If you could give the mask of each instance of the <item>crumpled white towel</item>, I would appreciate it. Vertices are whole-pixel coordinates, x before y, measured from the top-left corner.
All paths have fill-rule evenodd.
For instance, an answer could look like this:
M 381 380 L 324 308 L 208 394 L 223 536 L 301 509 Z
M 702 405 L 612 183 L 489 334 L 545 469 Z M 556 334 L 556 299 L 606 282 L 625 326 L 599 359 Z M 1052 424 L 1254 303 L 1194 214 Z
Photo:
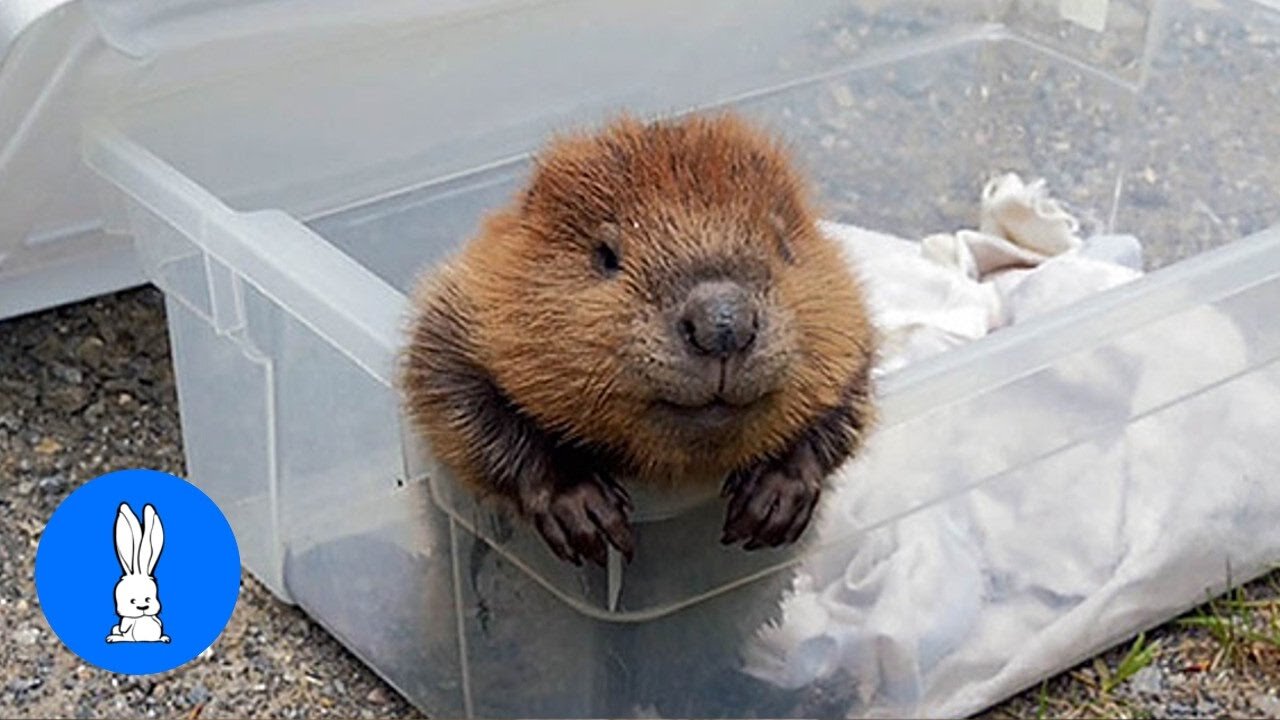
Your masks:
M 1141 277 L 1141 248 L 1136 238 L 1124 235 L 1098 235 L 1082 241 L 1077 220 L 1049 195 L 1043 180 L 1026 183 L 1016 174 L 1010 173 L 993 178 L 982 190 L 979 229 L 931 235 L 918 242 L 835 222 L 819 223 L 823 232 L 838 242 L 863 281 L 873 322 L 882 333 L 882 358 L 876 374 L 884 374 L 976 339 L 997 330 Z
M 776 687 L 801 690 L 832 679 L 852 682 L 857 696 L 842 712 L 849 717 L 965 717 L 1203 600 L 1209 589 L 1262 573 L 1280 558 L 1280 483 L 1280 458 L 1272 451 L 1280 414 L 1280 366 L 1271 337 L 1256 320 L 1262 296 L 1242 294 L 1183 308 L 1065 356 L 1033 373 L 883 428 L 861 456 L 840 471 L 810 532 L 812 544 L 797 564 L 777 619 L 764 624 L 741 649 L 745 672 Z M 874 313 L 905 350 L 926 354 L 968 332 L 974 336 L 1130 278 L 1140 271 L 1140 250 L 1130 237 L 1096 237 L 1076 242 L 1075 227 L 1044 199 L 1042 185 L 1021 186 L 1006 178 L 1004 187 L 1023 199 L 1016 213 L 993 201 L 1001 192 L 984 193 L 984 214 L 1010 214 L 995 236 L 953 236 L 920 244 L 848 227 L 830 226 L 863 261 Z M 1039 240 L 1017 240 L 1029 226 L 1027 207 L 1049 228 Z

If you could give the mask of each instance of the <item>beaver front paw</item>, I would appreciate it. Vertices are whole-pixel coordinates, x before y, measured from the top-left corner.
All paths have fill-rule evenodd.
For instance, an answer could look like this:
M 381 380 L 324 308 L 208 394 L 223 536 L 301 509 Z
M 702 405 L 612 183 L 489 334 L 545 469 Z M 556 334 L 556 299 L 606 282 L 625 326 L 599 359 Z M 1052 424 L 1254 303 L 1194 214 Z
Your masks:
M 631 509 L 630 498 L 620 485 L 594 472 L 581 481 L 529 489 L 521 494 L 521 501 L 525 511 L 546 543 L 557 556 L 580 566 L 584 556 L 601 566 L 606 565 L 608 543 L 612 545 L 629 561 L 633 558 L 634 546 L 628 515 Z
M 744 549 L 753 550 L 765 547 L 777 547 L 796 542 L 810 522 L 822 489 L 823 467 L 808 443 L 802 444 L 781 458 L 766 458 L 743 470 L 733 473 L 725 482 L 722 495 L 730 498 L 721 543 L 728 545 L 747 540 Z

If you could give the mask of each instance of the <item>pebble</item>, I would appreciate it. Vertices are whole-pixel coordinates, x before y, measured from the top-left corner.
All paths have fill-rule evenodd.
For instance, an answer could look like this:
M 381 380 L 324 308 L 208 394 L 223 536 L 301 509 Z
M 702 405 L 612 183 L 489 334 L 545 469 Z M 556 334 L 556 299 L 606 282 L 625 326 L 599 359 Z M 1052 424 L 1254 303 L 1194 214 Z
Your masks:
M 76 413 L 88 403 L 88 394 L 83 387 L 72 385 L 65 385 L 46 390 L 45 395 L 46 403 L 57 411 L 70 415 Z
M 20 696 L 40 687 L 43 683 L 43 679 L 39 677 L 29 677 L 25 678 L 18 678 L 12 681 L 8 684 L 7 689 Z
M 40 629 L 35 627 L 20 628 L 14 632 L 12 636 L 17 643 L 22 646 L 32 646 L 39 640 L 41 633 Z
M 80 385 L 83 381 L 83 373 L 78 369 L 74 367 L 60 363 L 53 363 L 49 365 L 50 371 L 54 378 L 62 382 L 74 385 Z
M 6 378 L 0 380 L 0 397 L 8 396 L 17 399 L 35 400 L 39 394 L 39 390 L 36 384 L 31 382 Z
M 152 374 L 153 364 L 151 360 L 144 356 L 140 356 L 130 360 L 127 365 L 128 375 L 133 378 L 148 377 Z
M 203 683 L 198 683 L 187 692 L 187 700 L 193 705 L 198 705 L 207 701 L 211 696 L 210 692 Z
M 55 494 L 61 491 L 66 485 L 66 480 L 64 476 L 60 474 L 55 474 L 42 477 L 37 480 L 37 487 L 42 491 L 49 494 Z
M 96 336 L 91 336 L 84 339 L 76 348 L 75 354 L 78 360 L 90 368 L 95 369 L 101 367 L 104 356 L 105 344 L 102 339 Z
M 1250 698 L 1250 704 L 1264 716 L 1274 718 L 1280 717 L 1280 699 L 1273 694 L 1255 693 Z
M 1133 690 L 1139 693 L 1147 695 L 1158 695 L 1164 690 L 1162 675 L 1158 668 L 1154 666 L 1148 666 L 1140 669 L 1129 680 Z
M 102 418 L 106 411 L 106 408 L 102 400 L 98 400 L 85 408 L 83 415 L 86 421 L 91 424 L 95 424 Z
M 46 363 L 54 361 L 62 355 L 62 339 L 54 334 L 49 334 L 31 350 L 31 354 L 38 360 Z
M 367 693 L 365 697 L 366 701 L 372 704 L 381 705 L 386 703 L 388 699 L 386 690 L 380 686 L 376 686 Z
M 35 445 L 33 449 L 37 454 L 46 456 L 55 454 L 62 450 L 64 446 L 55 439 L 50 437 L 44 437 Z

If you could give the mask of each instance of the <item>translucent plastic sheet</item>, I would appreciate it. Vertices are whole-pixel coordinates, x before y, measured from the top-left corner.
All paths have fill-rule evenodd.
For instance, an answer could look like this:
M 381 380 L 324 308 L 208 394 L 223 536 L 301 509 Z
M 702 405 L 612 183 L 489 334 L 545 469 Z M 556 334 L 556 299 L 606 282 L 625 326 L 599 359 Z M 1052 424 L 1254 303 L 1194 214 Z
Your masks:
M 860 705 L 850 715 L 960 716 L 982 709 L 1146 627 L 1157 624 L 1204 600 L 1208 592 L 1258 574 L 1280 559 L 1280 464 L 1273 446 L 1280 433 L 1280 365 L 1274 361 L 1220 378 L 1187 397 L 1170 399 L 1170 391 L 1276 355 L 1274 331 L 1264 338 L 1249 337 L 1262 309 L 1280 294 L 1272 282 L 1157 324 L 1039 377 L 1039 391 L 989 405 L 969 403 L 916 438 L 924 465 L 955 483 L 942 498 L 902 518 L 880 523 L 855 540 L 808 555 L 795 573 L 780 622 L 769 623 L 746 647 L 747 672 L 778 687 L 804 687 L 843 674 L 857 683 Z M 1070 445 L 967 489 L 959 484 L 983 463 L 970 449 L 1034 445 L 1047 430 L 1034 419 L 1072 413 L 1133 418 L 1123 426 L 1104 427 Z M 827 506 L 817 536 L 840 537 L 851 527 L 866 526 L 881 496 L 913 489 L 860 484 L 857 464 Z

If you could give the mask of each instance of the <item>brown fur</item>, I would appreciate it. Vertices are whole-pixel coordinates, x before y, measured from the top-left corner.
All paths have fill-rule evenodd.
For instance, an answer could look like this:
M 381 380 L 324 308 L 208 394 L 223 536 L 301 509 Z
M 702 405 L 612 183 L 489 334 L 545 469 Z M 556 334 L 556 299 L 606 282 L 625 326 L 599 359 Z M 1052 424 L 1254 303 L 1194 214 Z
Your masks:
M 538 157 L 531 180 L 511 205 L 491 216 L 461 254 L 425 278 L 415 298 L 416 316 L 402 377 L 409 415 L 445 465 L 474 486 L 514 497 L 523 475 L 562 472 L 546 466 L 564 464 L 654 485 L 720 481 L 770 458 L 784 458 L 809 437 L 824 474 L 857 449 L 870 417 L 868 376 L 874 345 L 860 289 L 835 245 L 819 233 L 804 183 L 777 142 L 730 115 L 646 123 L 623 117 L 597 134 L 559 137 Z M 692 361 L 682 352 L 672 315 L 694 283 L 724 277 L 747 287 L 763 318 L 753 350 L 726 368 Z M 720 371 L 720 395 L 734 407 L 731 421 L 704 421 L 696 408 L 716 398 L 715 384 L 704 375 Z M 622 267 L 612 276 L 600 263 L 601 244 L 615 253 Z

